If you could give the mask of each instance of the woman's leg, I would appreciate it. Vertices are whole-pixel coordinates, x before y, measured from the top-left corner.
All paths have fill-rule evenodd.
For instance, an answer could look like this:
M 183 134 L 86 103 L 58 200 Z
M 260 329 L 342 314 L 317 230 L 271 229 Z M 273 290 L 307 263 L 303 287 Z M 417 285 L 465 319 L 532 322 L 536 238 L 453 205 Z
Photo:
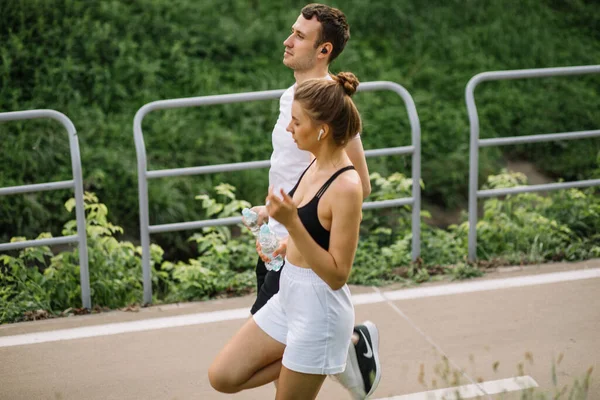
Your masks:
M 264 385 L 277 379 L 281 369 L 281 359 L 286 346 L 270 337 L 250 318 L 221 351 L 211 365 L 208 374 L 211 385 L 218 391 L 226 393 L 234 393 L 244 390 Z
M 282 366 L 277 388 L 276 400 L 302 400 L 315 399 L 327 375 L 307 374 L 293 371 Z

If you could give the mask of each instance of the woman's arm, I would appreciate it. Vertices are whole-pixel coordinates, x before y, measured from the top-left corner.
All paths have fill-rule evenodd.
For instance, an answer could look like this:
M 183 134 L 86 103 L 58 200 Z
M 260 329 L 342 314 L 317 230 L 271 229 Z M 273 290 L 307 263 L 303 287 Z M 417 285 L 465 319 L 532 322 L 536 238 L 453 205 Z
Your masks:
M 361 179 L 363 194 L 363 199 L 367 198 L 371 192 L 371 187 L 369 173 L 365 155 L 361 139 L 359 135 L 358 136 L 349 141 L 345 148 L 347 154 L 359 175 Z
M 331 203 L 332 221 L 330 232 L 330 243 L 328 251 L 319 246 L 309 234 L 299 218 L 294 204 L 291 198 L 284 193 L 284 201 L 279 200 L 275 195 L 269 198 L 269 214 L 285 225 L 294 244 L 312 270 L 334 290 L 340 289 L 346 282 L 349 276 L 353 262 L 358 242 L 362 202 L 362 193 L 360 179 L 356 174 L 348 174 L 348 176 L 340 176 L 328 190 L 332 190 L 331 197 L 336 200 Z

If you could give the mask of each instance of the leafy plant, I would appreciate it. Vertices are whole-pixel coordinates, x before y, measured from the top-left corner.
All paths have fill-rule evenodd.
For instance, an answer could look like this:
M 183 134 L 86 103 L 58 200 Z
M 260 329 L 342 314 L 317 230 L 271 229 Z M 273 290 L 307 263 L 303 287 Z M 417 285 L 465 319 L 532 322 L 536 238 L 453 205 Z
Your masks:
M 468 226 L 466 222 L 443 230 L 423 223 L 421 227 L 421 258 L 411 262 L 411 213 L 408 207 L 386 210 L 385 219 L 371 212 L 365 212 L 361 234 L 349 282 L 354 284 L 377 285 L 393 282 L 412 284 L 424 282 L 446 275 L 453 279 L 467 279 L 483 275 L 486 266 L 513 263 L 526 263 L 559 260 L 577 260 L 600 256 L 600 239 L 597 233 L 600 202 L 596 189 L 581 190 L 573 189 L 548 195 L 522 194 L 484 201 L 484 215 L 478 226 L 479 265 L 466 263 Z M 196 246 L 196 254 L 186 262 L 165 260 L 163 248 L 155 244 L 151 245 L 152 284 L 155 303 L 197 300 L 248 293 L 254 288 L 255 239 L 248 230 L 240 226 L 208 226 L 187 239 Z M 79 261 L 77 248 L 67 249 L 56 254 L 49 247 L 37 247 L 0 255 L 0 323 L 38 317 L 58 315 L 80 309 Z M 142 297 L 141 247 L 117 238 L 124 230 L 108 220 L 108 207 L 94 194 L 85 192 L 86 226 L 92 303 L 99 308 L 119 308 L 139 303 Z M 221 182 L 213 191 L 196 196 L 201 203 L 202 214 L 207 219 L 239 216 L 242 209 L 251 205 L 248 201 L 237 199 L 235 186 Z M 401 174 L 393 174 L 387 178 L 376 173 L 373 177 L 373 200 L 384 200 L 396 193 L 407 195 L 413 182 Z M 505 172 L 490 177 L 486 187 L 495 188 L 527 184 L 523 175 Z M 73 235 L 76 231 L 76 221 L 72 220 L 64 224 L 62 235 Z M 72 214 L 75 203 L 72 198 L 65 203 L 65 209 Z M 52 237 L 49 233 L 42 233 L 38 238 Z M 12 241 L 23 241 L 25 237 L 14 237 Z
M 107 204 L 114 222 L 129 232 L 139 231 L 136 155 L 131 130 L 132 118 L 141 106 L 155 100 L 285 88 L 294 83 L 291 71 L 281 64 L 281 43 L 304 3 L 236 0 L 201 2 L 191 0 L 89 1 L 59 0 L 0 1 L 0 110 L 7 111 L 42 108 L 57 109 L 71 118 L 78 130 L 86 190 L 96 192 Z M 466 9 L 461 1 L 431 2 L 424 8 L 419 0 L 402 0 L 394 2 L 349 0 L 341 5 L 352 27 L 352 40 L 332 66 L 332 71 L 351 70 L 364 82 L 386 80 L 400 83 L 411 93 L 418 111 L 422 135 L 421 143 L 422 177 L 427 184 L 422 200 L 438 205 L 456 207 L 465 205 L 468 181 L 469 126 L 464 103 L 464 88 L 470 78 L 481 71 L 596 64 L 600 48 L 595 17 L 599 12 L 599 2 L 587 1 L 523 0 L 507 8 L 502 0 L 472 3 Z M 149 169 L 175 168 L 267 159 L 272 151 L 269 136 L 278 111 L 276 100 L 151 112 L 143 122 Z M 483 83 L 476 91 L 482 138 L 595 129 L 600 125 L 598 75 Z M 0 124 L 0 187 L 71 179 L 67 135 L 56 121 L 27 121 Z M 196 219 L 203 215 L 192 198 L 226 179 L 238 189 L 239 197 L 255 203 L 265 197 L 268 176 L 263 169 L 182 178 L 153 180 L 149 183 L 151 225 Z M 487 149 L 480 151 L 480 177 L 495 173 L 506 159 L 526 159 L 548 175 L 566 179 L 597 177 L 599 141 L 589 139 Z M 68 215 L 61 206 L 67 199 L 63 192 L 44 193 L 0 198 L 0 240 L 48 231 L 57 236 Z M 364 121 L 363 143 L 367 149 L 410 145 L 410 127 L 402 99 L 395 92 L 357 93 L 355 98 Z M 397 172 L 410 176 L 410 157 L 369 157 L 369 169 L 385 177 Z M 183 260 L 193 256 L 183 232 L 158 237 L 169 258 Z
M 0 307 L 0 322 L 12 321 L 22 319 L 25 311 L 42 309 L 56 315 L 66 309 L 81 308 L 79 249 L 73 249 L 55 254 L 47 247 L 21 249 L 16 256 L 2 255 L 0 259 L 4 266 L 1 278 L 3 280 L 2 301 Z M 141 249 L 130 242 L 118 241 L 114 236 L 123 232 L 122 228 L 108 221 L 108 208 L 92 193 L 85 193 L 84 198 L 86 217 L 86 226 L 91 296 L 93 304 L 97 307 L 117 308 L 140 302 L 142 295 Z M 151 245 L 151 257 L 155 265 L 162 261 L 162 249 L 155 245 Z M 63 235 L 76 235 L 76 220 L 71 220 L 64 225 Z M 74 198 L 66 202 L 65 207 L 69 212 L 73 211 L 75 204 Z M 154 274 L 154 283 L 158 284 L 161 275 Z M 38 238 L 52 237 L 49 233 L 43 233 Z
M 204 227 L 201 233 L 194 234 L 189 240 L 196 243 L 199 256 L 195 259 L 190 259 L 187 263 L 181 262 L 174 263 L 166 261 L 162 264 L 161 270 L 168 272 L 172 282 L 168 299 L 177 301 L 206 299 L 220 293 L 237 294 L 246 292 L 254 286 L 254 271 L 253 267 L 256 260 L 256 252 L 252 235 L 247 229 L 243 228 L 235 239 L 228 226 Z M 206 217 L 215 218 L 223 218 L 240 215 L 243 208 L 252 206 L 246 201 L 236 199 L 234 186 L 222 183 L 215 187 L 216 194 L 224 203 L 219 202 L 217 198 L 213 198 L 206 194 L 198 195 L 196 199 L 201 200 Z

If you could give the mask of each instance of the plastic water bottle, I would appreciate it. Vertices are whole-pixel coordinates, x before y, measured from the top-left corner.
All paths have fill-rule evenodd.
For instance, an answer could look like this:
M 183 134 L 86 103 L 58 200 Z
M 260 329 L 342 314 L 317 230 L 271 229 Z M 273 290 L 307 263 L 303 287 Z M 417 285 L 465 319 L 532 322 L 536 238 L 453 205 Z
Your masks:
M 253 234 L 255 236 L 257 236 L 261 227 L 258 224 L 258 214 L 250 209 L 245 207 L 242 211 L 242 218 L 243 222 L 250 230 Z
M 265 265 L 267 270 L 279 271 L 284 263 L 283 257 L 280 255 L 273 257 L 272 254 L 279 246 L 279 241 L 276 235 L 271 230 L 267 224 L 263 224 L 260 228 L 257 238 L 261 246 L 261 251 L 271 260 L 265 263 Z

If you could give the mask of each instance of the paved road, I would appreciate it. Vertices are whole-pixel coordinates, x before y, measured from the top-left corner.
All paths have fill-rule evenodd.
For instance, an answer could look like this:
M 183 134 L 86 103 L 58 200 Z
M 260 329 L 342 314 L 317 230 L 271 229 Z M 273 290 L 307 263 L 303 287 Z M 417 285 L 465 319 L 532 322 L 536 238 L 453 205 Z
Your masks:
M 435 389 L 461 387 L 463 398 L 478 394 L 487 399 L 520 399 L 523 391 L 513 390 L 503 395 L 493 394 L 502 389 L 517 389 L 526 385 L 536 385 L 539 392 L 554 393 L 555 387 L 573 386 L 575 379 L 582 379 L 590 367 L 594 368 L 588 400 L 600 400 L 600 259 L 574 264 L 556 264 L 506 269 L 475 280 L 455 283 L 439 282 L 407 289 L 394 286 L 383 288 L 381 293 L 370 287 L 352 287 L 357 320 L 371 319 L 379 326 L 381 337 L 382 381 L 373 398 L 401 400 L 442 399 Z M 250 399 L 274 398 L 274 387 L 270 385 L 235 395 L 221 395 L 212 390 L 207 381 L 208 366 L 219 350 L 247 318 L 252 296 L 239 298 L 147 308 L 137 312 L 117 312 L 0 326 L 0 399 Z M 346 392 L 336 383 L 327 379 L 318 399 L 348 399 Z M 557 382 L 553 384 L 553 363 Z

